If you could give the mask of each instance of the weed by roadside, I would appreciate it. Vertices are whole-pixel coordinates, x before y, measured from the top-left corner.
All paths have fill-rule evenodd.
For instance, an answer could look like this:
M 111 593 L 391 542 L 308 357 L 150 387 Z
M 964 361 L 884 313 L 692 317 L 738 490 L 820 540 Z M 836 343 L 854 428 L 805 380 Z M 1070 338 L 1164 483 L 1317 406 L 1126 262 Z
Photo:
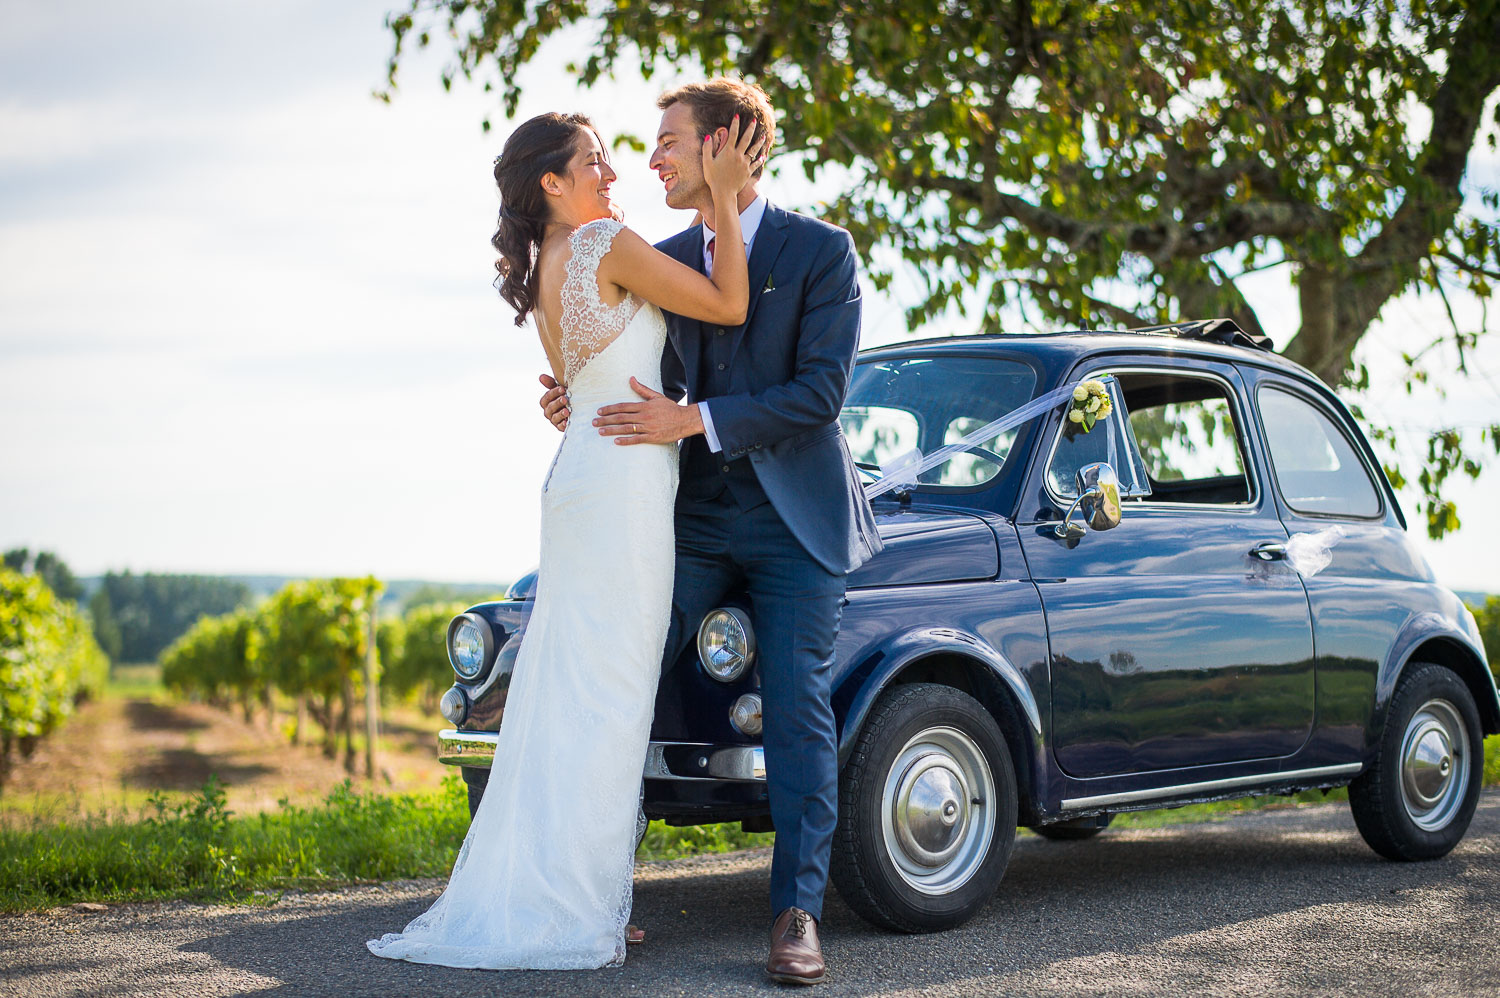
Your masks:
M 396 795 L 359 792 L 346 780 L 316 805 L 295 807 L 284 801 L 279 810 L 236 818 L 227 807 L 223 785 L 214 777 L 187 799 L 152 793 L 138 814 L 101 815 L 57 823 L 35 819 L 23 827 L 0 828 L 0 911 L 32 910 L 82 901 L 142 901 L 181 898 L 224 901 L 253 901 L 286 889 L 448 875 L 469 823 L 465 793 L 461 778 L 452 773 L 434 793 Z M 772 834 L 744 834 L 737 824 L 674 828 L 653 822 L 638 854 L 641 859 L 664 859 L 771 844 Z
M 707 853 L 718 853 L 769 846 L 774 842 L 774 832 L 747 833 L 736 823 L 678 827 L 668 826 L 661 822 L 652 822 L 636 854 L 638 859 L 645 860 L 675 859 Z
M 223 787 L 214 777 L 190 799 L 174 803 L 160 794 L 148 799 L 147 813 L 133 819 L 104 817 L 26 828 L 0 829 L 0 911 L 28 910 L 80 901 L 156 900 L 175 897 L 244 901 L 257 892 L 396 878 L 446 876 L 469 821 L 459 780 L 455 774 L 436 793 L 392 795 L 355 792 L 347 781 L 332 791 L 319 805 L 283 807 L 278 811 L 237 818 L 226 808 Z

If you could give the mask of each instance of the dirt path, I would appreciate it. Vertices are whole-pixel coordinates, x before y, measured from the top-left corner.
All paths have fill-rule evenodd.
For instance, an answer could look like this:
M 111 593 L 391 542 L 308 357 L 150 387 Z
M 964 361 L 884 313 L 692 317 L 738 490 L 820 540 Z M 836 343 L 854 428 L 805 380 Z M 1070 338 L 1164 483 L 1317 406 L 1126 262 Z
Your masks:
M 247 725 L 240 715 L 201 704 L 154 698 L 109 697 L 86 704 L 60 729 L 41 742 L 30 759 L 19 762 L 0 799 L 0 821 L 38 814 L 61 817 L 124 808 L 137 810 L 151 791 L 194 791 L 215 773 L 226 786 L 229 807 L 238 814 L 274 809 L 283 796 L 298 804 L 318 800 L 347 776 L 340 760 L 327 760 L 315 745 L 293 746 L 282 731 L 268 729 L 261 718 Z M 448 769 L 435 761 L 434 733 L 439 725 L 417 710 L 397 708 L 386 720 L 377 765 L 384 774 L 374 782 L 378 789 L 390 791 L 432 790 Z

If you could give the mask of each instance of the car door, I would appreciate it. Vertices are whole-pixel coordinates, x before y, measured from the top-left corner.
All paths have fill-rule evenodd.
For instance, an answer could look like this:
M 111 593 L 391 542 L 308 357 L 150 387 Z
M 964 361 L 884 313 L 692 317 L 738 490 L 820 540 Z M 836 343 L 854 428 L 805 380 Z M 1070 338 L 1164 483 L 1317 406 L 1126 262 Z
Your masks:
M 1131 429 L 1149 478 L 1151 495 L 1122 501 L 1123 519 L 1117 527 L 1067 540 L 1055 530 L 1074 495 L 1073 476 L 1078 464 L 1097 459 L 1098 443 L 1054 415 L 1050 432 L 1054 445 L 1034 462 L 1017 520 L 1024 552 L 1044 605 L 1049 635 L 1053 751 L 1060 769 L 1070 776 L 1088 778 L 1281 757 L 1296 753 L 1311 733 L 1315 709 L 1314 652 L 1307 599 L 1297 575 L 1266 561 L 1288 539 L 1259 470 L 1240 378 L 1232 365 L 1196 358 L 1152 358 L 1089 363 L 1075 372 L 1080 377 L 1110 372 L 1118 379 Z
M 1346 759 L 1363 749 L 1370 712 L 1377 697 L 1377 677 L 1402 627 L 1424 608 L 1456 606 L 1457 600 L 1437 586 L 1428 565 L 1410 540 L 1373 457 L 1346 412 L 1316 387 L 1281 373 L 1255 368 L 1246 370 L 1267 448 L 1273 493 L 1290 536 L 1298 538 L 1301 554 L 1310 559 L 1299 567 L 1310 602 L 1318 650 L 1319 738 L 1331 758 Z

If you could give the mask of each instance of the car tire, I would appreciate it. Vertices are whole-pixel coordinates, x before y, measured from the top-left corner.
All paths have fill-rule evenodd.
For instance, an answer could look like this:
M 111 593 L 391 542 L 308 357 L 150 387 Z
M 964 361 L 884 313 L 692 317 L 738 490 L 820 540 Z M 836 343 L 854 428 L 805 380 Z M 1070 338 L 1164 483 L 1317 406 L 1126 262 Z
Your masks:
M 1462 839 L 1474 815 L 1482 780 L 1483 760 L 1482 728 L 1471 690 L 1454 672 L 1440 665 L 1413 662 L 1402 677 L 1388 709 L 1372 764 L 1349 785 L 1349 800 L 1356 825 L 1368 845 L 1381 856 L 1398 861 L 1428 860 L 1445 856 Z
M 1113 817 L 1112 813 L 1101 816 L 1075 819 L 1043 825 L 1033 826 L 1032 830 L 1041 837 L 1055 841 L 1075 841 L 1088 839 L 1096 836 L 1111 824 Z
M 462 767 L 460 771 L 467 788 L 467 797 L 471 822 L 476 814 L 486 788 L 490 770 L 472 767 Z
M 1005 740 L 993 717 L 976 700 L 951 687 L 926 683 L 897 686 L 884 692 L 872 708 L 841 774 L 839 815 L 830 873 L 837 891 L 856 913 L 878 927 L 909 933 L 940 931 L 966 922 L 990 899 L 1003 875 L 1014 843 L 1017 808 L 1016 776 Z

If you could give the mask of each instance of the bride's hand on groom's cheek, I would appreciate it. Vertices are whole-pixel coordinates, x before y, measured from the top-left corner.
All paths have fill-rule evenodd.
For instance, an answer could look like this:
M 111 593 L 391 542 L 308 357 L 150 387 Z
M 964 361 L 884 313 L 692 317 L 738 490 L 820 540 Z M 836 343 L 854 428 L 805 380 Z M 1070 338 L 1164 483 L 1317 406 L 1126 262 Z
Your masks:
M 599 409 L 593 423 L 601 435 L 617 437 L 616 444 L 673 443 L 704 431 L 697 405 L 682 406 L 631 377 L 630 385 L 643 401 L 608 405 Z
M 546 418 L 560 431 L 566 431 L 570 415 L 565 389 L 550 375 L 542 374 L 539 378 L 541 384 L 548 389 L 540 399 L 539 404 Z

